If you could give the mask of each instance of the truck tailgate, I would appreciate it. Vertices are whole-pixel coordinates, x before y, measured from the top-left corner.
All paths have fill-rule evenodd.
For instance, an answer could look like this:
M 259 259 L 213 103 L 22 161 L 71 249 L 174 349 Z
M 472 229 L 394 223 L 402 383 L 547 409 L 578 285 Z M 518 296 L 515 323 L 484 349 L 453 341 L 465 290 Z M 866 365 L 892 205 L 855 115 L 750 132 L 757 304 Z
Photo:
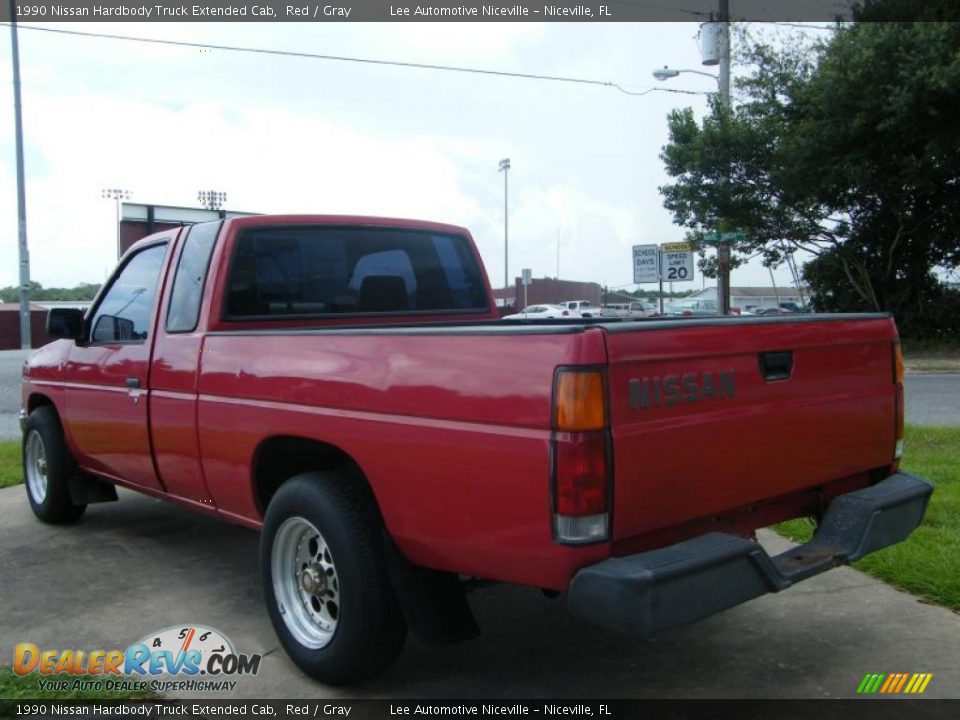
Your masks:
M 699 519 L 890 464 L 895 444 L 895 395 L 892 345 L 897 333 L 888 316 L 813 316 L 799 318 L 682 320 L 607 326 L 610 406 L 614 454 L 614 495 L 613 540 L 621 540 L 694 519 Z

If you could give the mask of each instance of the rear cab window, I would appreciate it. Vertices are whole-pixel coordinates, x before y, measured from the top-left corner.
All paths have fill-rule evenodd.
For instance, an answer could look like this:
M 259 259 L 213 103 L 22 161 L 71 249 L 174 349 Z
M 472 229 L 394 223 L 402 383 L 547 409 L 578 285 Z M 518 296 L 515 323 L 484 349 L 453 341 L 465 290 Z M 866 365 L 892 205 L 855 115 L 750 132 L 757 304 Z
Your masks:
M 224 320 L 404 314 L 484 313 L 488 311 L 487 289 L 466 237 L 424 230 L 393 228 L 293 225 L 247 228 L 238 235 L 231 260 L 223 312 Z
M 220 221 L 192 225 L 185 240 L 178 262 L 170 298 L 165 327 L 168 333 L 189 332 L 196 329 L 199 317 L 202 296 L 211 256 L 221 225 Z

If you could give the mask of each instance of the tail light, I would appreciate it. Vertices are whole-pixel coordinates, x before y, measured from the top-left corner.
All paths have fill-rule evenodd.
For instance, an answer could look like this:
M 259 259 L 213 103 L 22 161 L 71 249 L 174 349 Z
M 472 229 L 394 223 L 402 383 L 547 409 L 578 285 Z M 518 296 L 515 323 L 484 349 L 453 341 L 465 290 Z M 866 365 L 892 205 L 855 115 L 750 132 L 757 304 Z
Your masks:
M 893 344 L 893 359 L 895 394 L 895 433 L 894 460 L 899 462 L 903 454 L 904 438 L 904 362 L 900 342 L 896 340 Z
M 609 538 L 610 516 L 610 443 L 608 429 L 605 376 L 601 370 L 561 369 L 556 373 L 554 389 L 554 430 L 552 442 L 552 499 L 554 537 L 559 543 L 580 544 L 604 541 Z

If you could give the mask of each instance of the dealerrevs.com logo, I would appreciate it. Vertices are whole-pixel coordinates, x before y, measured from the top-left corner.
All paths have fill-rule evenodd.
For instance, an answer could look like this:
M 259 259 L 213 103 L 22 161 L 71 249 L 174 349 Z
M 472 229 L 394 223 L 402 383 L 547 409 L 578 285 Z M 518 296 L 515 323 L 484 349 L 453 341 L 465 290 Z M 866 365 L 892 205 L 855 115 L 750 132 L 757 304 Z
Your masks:
M 237 653 L 232 642 L 222 633 L 212 628 L 196 625 L 172 626 L 150 635 L 122 650 L 77 650 L 41 649 L 33 643 L 19 643 L 14 650 L 13 670 L 19 676 L 39 674 L 40 690 L 120 690 L 161 692 L 175 690 L 213 691 L 234 689 L 237 682 L 226 678 L 257 675 L 262 655 Z M 174 676 L 178 680 L 159 680 L 157 676 Z M 64 680 L 63 675 L 74 676 Z

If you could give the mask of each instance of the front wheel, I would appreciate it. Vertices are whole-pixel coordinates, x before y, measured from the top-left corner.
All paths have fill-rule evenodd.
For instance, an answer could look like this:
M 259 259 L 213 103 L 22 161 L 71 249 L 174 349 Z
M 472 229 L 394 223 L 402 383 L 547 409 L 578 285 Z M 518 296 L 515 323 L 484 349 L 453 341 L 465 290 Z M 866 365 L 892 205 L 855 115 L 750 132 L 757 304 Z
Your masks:
M 70 496 L 68 480 L 76 471 L 75 464 L 64 439 L 61 425 L 55 410 L 49 406 L 41 406 L 30 413 L 24 431 L 22 453 L 23 471 L 28 500 L 33 513 L 42 521 L 53 524 L 69 523 L 80 517 L 86 509 L 86 504 L 75 504 Z
M 406 634 L 406 627 L 387 575 L 383 544 L 383 525 L 371 491 L 356 471 L 304 473 L 284 483 L 270 502 L 265 515 L 260 548 L 261 576 L 270 617 L 277 635 L 291 659 L 306 674 L 328 684 L 347 684 L 370 676 L 389 664 L 401 650 Z

